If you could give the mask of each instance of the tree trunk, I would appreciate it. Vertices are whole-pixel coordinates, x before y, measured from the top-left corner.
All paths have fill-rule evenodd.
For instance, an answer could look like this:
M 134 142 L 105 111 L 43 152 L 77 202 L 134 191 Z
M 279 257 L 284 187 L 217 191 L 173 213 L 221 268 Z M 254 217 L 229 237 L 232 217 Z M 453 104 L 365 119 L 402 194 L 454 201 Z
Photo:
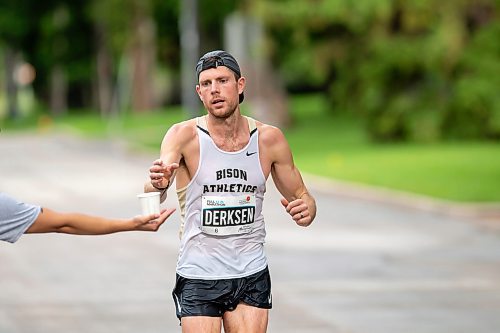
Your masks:
M 290 125 L 290 120 L 286 90 L 278 75 L 270 65 L 265 55 L 262 51 L 263 37 L 263 29 L 261 23 L 249 16 L 243 14 L 235 13 L 227 18 L 225 24 L 225 47 L 238 61 L 242 70 L 242 75 L 246 77 L 245 101 L 249 104 L 252 116 L 265 123 L 280 127 L 286 127 Z
M 154 23 L 150 15 L 142 11 L 138 11 L 134 27 L 134 37 L 129 51 L 131 55 L 132 63 L 132 106 L 135 111 L 143 111 L 150 110 L 156 107 L 154 99 L 153 71 L 155 64 L 155 56 L 156 52 L 155 45 L 155 39 L 156 31 Z
M 50 107 L 53 115 L 58 116 L 66 113 L 67 109 L 67 83 L 66 76 L 64 70 L 61 65 L 57 64 L 51 69 L 50 84 Z
M 199 37 L 197 21 L 198 19 L 198 12 L 197 0 L 185 0 L 181 2 L 181 10 L 179 26 L 181 45 L 181 73 L 182 95 L 182 104 L 183 108 L 186 113 L 187 118 L 192 118 L 199 115 L 200 103 L 195 91 L 195 87 L 197 83 L 196 78 L 195 66 L 199 56 Z
M 18 88 L 14 78 L 17 59 L 16 52 L 8 47 L 7 47 L 5 51 L 5 75 L 6 91 L 7 99 L 8 117 L 12 119 L 17 118 L 19 114 L 18 101 Z
M 97 80 L 96 85 L 97 105 L 101 115 L 104 117 L 112 113 L 113 81 L 113 68 L 111 56 L 107 45 L 108 39 L 106 38 L 107 34 L 105 28 L 101 23 L 97 23 L 95 28 L 96 30 L 96 50 L 97 48 L 96 60 Z

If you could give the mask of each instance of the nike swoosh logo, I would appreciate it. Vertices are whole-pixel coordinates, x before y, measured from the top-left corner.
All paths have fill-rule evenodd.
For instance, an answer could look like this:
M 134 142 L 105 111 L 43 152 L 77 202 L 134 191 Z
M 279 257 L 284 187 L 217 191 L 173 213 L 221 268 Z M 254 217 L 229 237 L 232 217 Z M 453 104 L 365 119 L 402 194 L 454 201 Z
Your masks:
M 255 154 L 258 152 L 253 152 L 249 153 L 247 150 L 246 155 L 246 156 L 250 156 Z

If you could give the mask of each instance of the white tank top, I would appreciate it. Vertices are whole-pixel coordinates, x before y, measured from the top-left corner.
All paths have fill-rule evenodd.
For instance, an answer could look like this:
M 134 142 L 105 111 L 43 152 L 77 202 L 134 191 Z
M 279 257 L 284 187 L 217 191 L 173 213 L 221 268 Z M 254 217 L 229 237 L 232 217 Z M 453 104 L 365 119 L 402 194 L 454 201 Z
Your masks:
M 186 187 L 178 190 L 178 194 L 183 222 L 180 249 L 177 265 L 177 273 L 185 278 L 212 279 L 221 279 L 245 277 L 263 269 L 268 265 L 264 251 L 265 229 L 262 207 L 266 180 L 259 161 L 258 132 L 253 119 L 249 118 L 250 140 L 244 148 L 235 152 L 226 152 L 216 146 L 206 128 L 205 118 L 201 117 L 196 120 L 200 150 L 200 157 L 197 172 Z

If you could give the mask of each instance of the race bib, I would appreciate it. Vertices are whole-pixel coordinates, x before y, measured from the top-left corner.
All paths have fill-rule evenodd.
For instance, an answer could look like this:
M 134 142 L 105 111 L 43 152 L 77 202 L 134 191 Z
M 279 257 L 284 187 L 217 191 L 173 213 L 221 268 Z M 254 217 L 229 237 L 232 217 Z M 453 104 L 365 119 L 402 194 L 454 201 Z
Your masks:
M 201 230 L 205 233 L 212 235 L 221 235 L 223 236 L 247 233 L 252 231 L 255 215 L 255 202 L 256 204 L 255 194 L 246 194 L 237 196 L 202 196 L 202 205 Z

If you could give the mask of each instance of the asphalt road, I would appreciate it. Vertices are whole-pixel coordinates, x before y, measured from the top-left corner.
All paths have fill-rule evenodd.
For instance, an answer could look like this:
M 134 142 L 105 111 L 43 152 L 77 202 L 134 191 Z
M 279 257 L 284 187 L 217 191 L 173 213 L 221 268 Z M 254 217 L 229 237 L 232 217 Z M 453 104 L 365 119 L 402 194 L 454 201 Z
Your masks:
M 299 228 L 286 215 L 279 202 L 280 196 L 270 183 L 264 207 L 268 232 L 266 245 L 273 284 L 273 308 L 270 315 L 269 332 L 340 333 L 496 333 L 500 332 L 500 231 L 483 227 L 470 218 L 452 217 L 423 210 L 350 197 L 310 184 L 319 208 L 316 222 L 309 228 Z M 25 235 L 15 244 L 0 243 L 0 333 L 135 333 L 180 332 L 171 298 L 178 245 L 179 216 L 177 211 L 157 233 L 133 232 L 102 236 L 78 236 L 55 234 Z M 128 149 L 118 143 L 98 141 L 84 141 L 70 135 L 6 135 L 3 131 L 0 135 L 0 189 L 25 201 L 64 211 L 78 211 L 112 217 L 125 217 L 139 214 L 140 208 L 135 195 L 141 191 L 150 163 L 156 156 Z M 164 206 L 177 207 L 175 193 L 170 189 L 170 197 Z

